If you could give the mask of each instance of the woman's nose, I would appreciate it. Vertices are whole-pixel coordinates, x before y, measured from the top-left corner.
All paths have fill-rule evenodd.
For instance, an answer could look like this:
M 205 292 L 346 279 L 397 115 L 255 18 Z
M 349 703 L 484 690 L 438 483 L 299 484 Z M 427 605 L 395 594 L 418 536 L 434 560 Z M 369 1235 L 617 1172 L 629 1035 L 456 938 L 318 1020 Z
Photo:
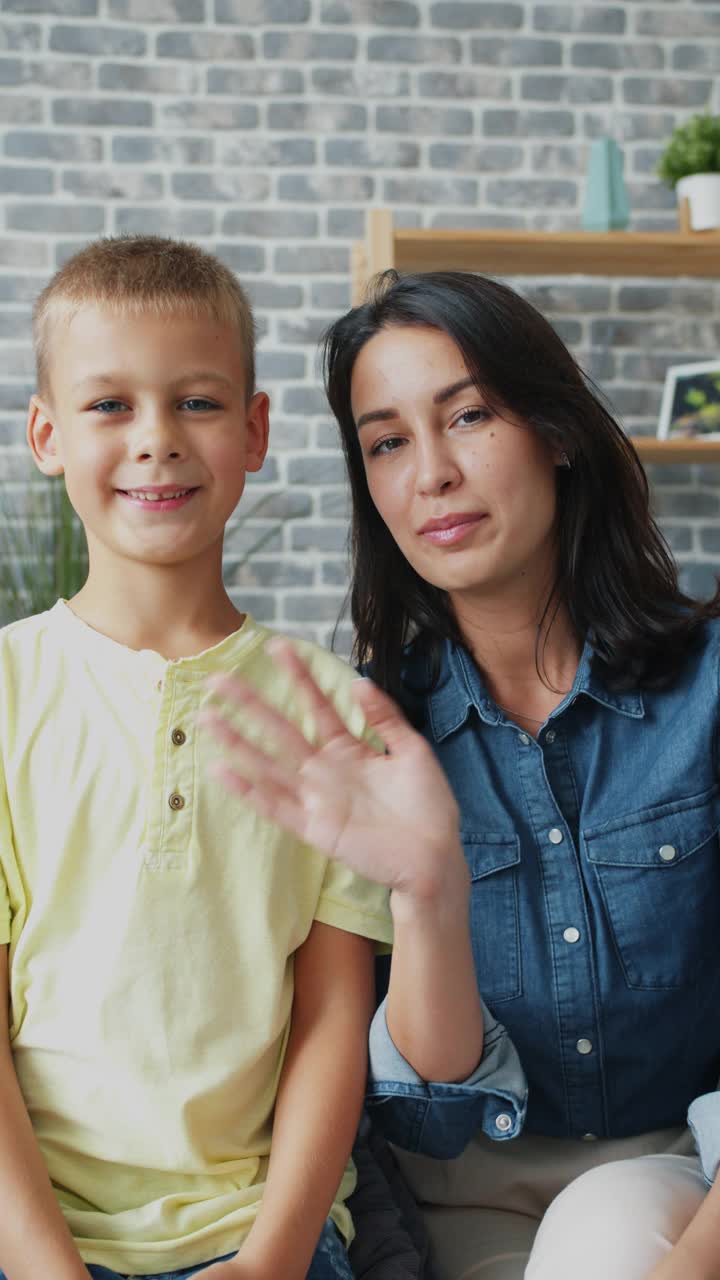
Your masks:
M 456 485 L 460 477 L 460 472 L 451 452 L 443 442 L 433 442 L 418 446 L 416 485 L 418 492 L 427 495 L 443 492 Z

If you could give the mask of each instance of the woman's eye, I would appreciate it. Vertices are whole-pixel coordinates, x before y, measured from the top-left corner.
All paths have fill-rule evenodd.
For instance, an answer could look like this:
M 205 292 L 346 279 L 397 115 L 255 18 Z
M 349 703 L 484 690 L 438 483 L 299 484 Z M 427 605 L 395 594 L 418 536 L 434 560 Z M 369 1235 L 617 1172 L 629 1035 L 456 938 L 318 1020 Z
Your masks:
M 219 408 L 217 403 L 202 397 L 191 397 L 182 402 L 181 408 L 187 409 L 193 412 L 205 412 Z
M 115 399 L 107 399 L 96 403 L 91 406 L 91 410 L 97 412 L 104 414 L 113 414 L 125 411 L 128 407 L 125 402 Z
M 477 407 L 463 410 L 453 421 L 453 425 L 469 426 L 473 426 L 486 421 L 492 416 L 491 412 L 486 408 Z
M 399 437 L 388 437 L 377 442 L 372 446 L 370 452 L 371 456 L 378 456 L 384 454 L 388 454 L 395 451 L 402 446 L 403 440 Z

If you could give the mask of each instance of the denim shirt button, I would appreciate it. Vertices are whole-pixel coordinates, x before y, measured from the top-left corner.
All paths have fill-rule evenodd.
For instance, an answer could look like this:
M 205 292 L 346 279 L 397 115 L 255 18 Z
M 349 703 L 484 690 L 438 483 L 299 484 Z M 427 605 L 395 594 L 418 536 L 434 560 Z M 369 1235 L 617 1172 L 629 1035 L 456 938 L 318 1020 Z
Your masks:
M 495 1120 L 495 1126 L 500 1133 L 508 1133 L 512 1127 L 512 1119 L 510 1115 L 506 1113 L 500 1113 Z
M 597 1140 L 597 1135 L 591 1132 L 587 1132 L 582 1135 L 581 1140 L 585 1142 L 591 1142 Z
M 586 1038 L 581 1038 L 576 1043 L 576 1049 L 579 1054 L 583 1055 L 587 1055 L 591 1053 L 593 1049 L 592 1042 Z
M 675 859 L 676 855 L 676 851 L 675 847 L 669 844 L 667 844 L 660 847 L 659 852 L 659 856 L 664 862 L 669 862 Z
M 518 734 L 518 739 L 521 744 L 527 746 L 530 742 L 530 737 L 526 733 L 522 732 Z
M 572 926 L 566 928 L 563 932 L 563 939 L 568 943 L 577 943 L 580 938 L 580 932 L 576 927 Z
M 557 735 L 555 730 L 551 729 L 546 732 L 545 739 L 546 743 L 551 745 L 555 740 Z
M 563 833 L 559 828 L 553 827 L 548 833 L 548 839 L 552 844 L 557 845 L 563 841 Z

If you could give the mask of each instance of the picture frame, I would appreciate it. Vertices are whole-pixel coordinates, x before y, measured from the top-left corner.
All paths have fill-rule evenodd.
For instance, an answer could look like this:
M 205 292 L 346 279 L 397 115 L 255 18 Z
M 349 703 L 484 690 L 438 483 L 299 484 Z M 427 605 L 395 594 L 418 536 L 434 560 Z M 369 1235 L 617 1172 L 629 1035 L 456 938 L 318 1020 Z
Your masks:
M 682 438 L 689 439 L 720 440 L 720 356 L 713 360 L 671 366 L 667 369 L 658 424 L 657 435 L 660 439 Z

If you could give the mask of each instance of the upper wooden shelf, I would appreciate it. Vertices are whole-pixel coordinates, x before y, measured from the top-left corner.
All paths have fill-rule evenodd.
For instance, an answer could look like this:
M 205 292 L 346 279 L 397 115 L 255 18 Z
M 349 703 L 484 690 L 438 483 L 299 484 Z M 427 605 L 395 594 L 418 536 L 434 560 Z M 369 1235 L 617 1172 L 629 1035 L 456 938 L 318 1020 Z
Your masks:
M 353 301 L 361 302 L 367 282 L 377 272 L 394 266 L 398 271 L 467 270 L 497 275 L 579 274 L 613 276 L 675 277 L 720 277 L 720 232 L 543 232 L 503 230 L 457 230 L 394 229 L 390 210 L 376 209 L 368 212 L 366 240 L 353 246 Z
M 395 229 L 390 210 L 376 209 L 368 211 L 366 239 L 353 245 L 352 280 L 354 306 L 363 301 L 368 280 L 376 273 L 393 267 L 402 272 L 441 270 L 465 270 L 497 275 L 564 275 L 575 274 L 632 277 L 720 277 L 720 231 L 693 233 L 686 230 L 675 232 L 542 232 L 499 230 L 453 230 Z M 644 463 L 695 463 L 720 461 L 720 441 L 634 437 L 632 441 Z M 689 226 L 687 209 L 682 220 Z

